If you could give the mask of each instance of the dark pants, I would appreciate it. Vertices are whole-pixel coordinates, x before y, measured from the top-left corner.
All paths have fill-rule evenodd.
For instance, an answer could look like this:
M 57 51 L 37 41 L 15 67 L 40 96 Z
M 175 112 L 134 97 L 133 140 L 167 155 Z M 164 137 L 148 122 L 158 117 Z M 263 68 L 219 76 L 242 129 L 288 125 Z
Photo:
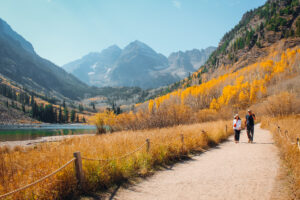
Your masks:
M 235 130 L 234 129 L 235 133 L 234 137 L 235 141 L 239 141 L 240 135 L 240 130 Z
M 247 135 L 249 140 L 252 141 L 253 141 L 254 133 L 254 126 L 247 126 Z

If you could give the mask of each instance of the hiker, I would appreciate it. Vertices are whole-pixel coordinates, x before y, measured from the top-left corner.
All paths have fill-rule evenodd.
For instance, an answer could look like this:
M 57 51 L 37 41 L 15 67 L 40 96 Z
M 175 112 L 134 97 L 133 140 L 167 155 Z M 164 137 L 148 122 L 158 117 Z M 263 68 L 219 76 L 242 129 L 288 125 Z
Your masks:
M 254 131 L 254 126 L 255 114 L 251 112 L 253 111 L 249 110 L 248 109 L 248 114 L 246 116 L 245 126 L 246 128 L 247 134 L 249 141 L 248 139 L 248 143 L 253 143 Z
M 233 124 L 233 128 L 235 133 L 234 140 L 235 138 L 235 143 L 238 143 L 239 142 L 241 127 L 242 122 L 238 114 L 237 113 L 234 117 Z

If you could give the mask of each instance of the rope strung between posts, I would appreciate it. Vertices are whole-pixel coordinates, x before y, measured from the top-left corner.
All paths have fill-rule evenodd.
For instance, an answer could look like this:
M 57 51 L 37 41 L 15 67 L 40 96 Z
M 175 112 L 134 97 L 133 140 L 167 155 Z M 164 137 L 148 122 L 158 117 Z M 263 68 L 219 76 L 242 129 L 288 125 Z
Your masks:
M 54 175 L 65 168 L 66 167 L 71 163 L 77 159 L 76 157 L 72 159 L 58 169 L 40 179 L 35 181 L 34 182 L 22 187 L 12 191 L 5 194 L 0 195 L 0 199 L 1 199 L 14 194 L 18 192 L 26 189 L 37 184 L 50 177 Z M 121 159 L 125 158 L 135 153 L 140 150 L 146 145 L 147 145 L 147 152 L 149 151 L 150 143 L 149 139 L 147 139 L 145 143 L 144 143 L 135 150 L 126 154 L 122 156 L 109 159 L 95 159 L 91 158 L 81 157 L 81 159 L 83 159 L 91 161 L 109 161 Z M 206 152 L 207 150 L 201 148 L 200 147 L 201 151 Z M 182 142 L 184 145 L 183 137 L 183 133 L 182 136 Z M 206 133 L 206 132 L 202 130 L 202 133 Z
M 293 145 L 297 144 L 293 142 L 292 141 L 288 136 L 287 133 L 288 135 L 288 130 L 284 130 L 286 131 L 284 132 L 287 140 Z
M 8 196 L 18 192 L 26 189 L 41 182 L 42 181 L 54 175 L 65 168 L 66 167 L 76 159 L 77 158 L 74 158 L 72 159 L 58 169 L 49 174 L 42 178 L 33 182 L 33 183 L 27 185 L 22 187 L 15 190 L 2 195 L 0 195 L 0 199 Z
M 299 151 L 300 149 L 300 141 L 298 137 L 297 139 L 297 144 Z
M 288 132 L 286 129 L 285 131 L 284 134 L 285 132 L 285 137 L 288 142 L 292 145 L 297 145 L 300 151 L 300 144 L 298 140 L 298 139 L 297 137 L 297 142 L 296 143 L 292 142 L 290 138 L 289 138 L 287 134 Z M 281 131 L 281 129 L 279 125 L 275 125 L 278 129 L 279 134 L 280 132 L 279 136 L 282 138 L 284 138 L 284 136 L 282 136 Z
M 92 158 L 82 157 L 82 159 L 92 161 L 99 161 L 108 162 L 110 161 L 122 159 L 127 157 L 135 153 L 144 147 L 147 143 L 146 141 L 144 144 L 143 144 L 135 150 L 126 154 L 122 156 L 108 159 L 96 159 Z

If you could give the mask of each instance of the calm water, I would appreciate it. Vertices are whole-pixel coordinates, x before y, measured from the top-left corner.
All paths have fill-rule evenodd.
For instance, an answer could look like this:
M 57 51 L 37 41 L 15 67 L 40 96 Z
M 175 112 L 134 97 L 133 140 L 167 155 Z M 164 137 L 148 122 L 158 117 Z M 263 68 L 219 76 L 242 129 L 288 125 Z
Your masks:
M 18 126 L 20 125 L 10 126 L 0 126 L 0 141 L 20 141 L 37 139 L 41 137 L 53 136 L 62 135 L 69 135 L 90 134 L 95 134 L 96 130 L 96 126 L 86 125 L 70 125 L 50 124 L 43 124 L 39 125 L 26 125 Z

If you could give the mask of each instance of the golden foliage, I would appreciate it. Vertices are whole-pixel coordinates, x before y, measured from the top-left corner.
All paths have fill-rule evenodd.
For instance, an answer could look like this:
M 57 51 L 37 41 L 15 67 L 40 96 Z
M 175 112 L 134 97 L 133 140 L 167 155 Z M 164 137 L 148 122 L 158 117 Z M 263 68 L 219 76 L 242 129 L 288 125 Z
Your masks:
M 154 101 L 153 100 L 149 100 L 149 104 L 148 102 L 149 106 L 148 104 L 148 109 L 150 113 L 153 111 Z
M 286 199 L 300 199 L 300 167 L 299 169 L 300 163 L 300 151 L 296 145 L 292 143 L 297 143 L 296 138 L 300 138 L 300 132 L 299 134 L 300 126 L 300 117 L 295 115 L 287 117 L 282 118 L 264 118 L 262 121 L 262 127 L 268 129 L 272 132 L 276 142 L 276 144 L 279 148 L 281 154 L 281 158 L 284 162 L 284 167 L 287 168 L 286 176 L 289 181 L 285 181 L 290 185 L 286 186 L 291 189 L 290 197 L 286 197 Z M 278 126 L 281 128 L 282 138 L 278 131 Z
M 98 113 L 91 119 L 89 120 L 93 121 L 97 128 L 97 132 L 100 133 L 98 134 L 105 133 L 108 127 L 112 127 L 114 126 L 116 122 L 115 117 L 116 119 L 116 116 L 113 111 L 110 111 L 106 110 L 106 111 L 102 113 Z
M 273 117 L 281 116 L 285 116 L 298 113 L 299 111 L 300 113 L 300 102 L 296 97 L 296 95 L 288 92 L 281 92 L 280 94 L 268 97 L 267 102 L 266 100 L 265 106 L 266 114 L 267 114 Z
M 150 138 L 150 152 L 146 153 L 146 147 L 129 157 L 119 160 L 114 160 L 107 162 L 96 162 L 83 160 L 83 168 L 85 176 L 85 186 L 84 191 L 91 192 L 101 189 L 106 189 L 117 183 L 136 176 L 144 176 L 151 173 L 156 166 L 170 164 L 183 156 L 188 156 L 189 152 L 201 151 L 204 148 L 208 148 L 209 144 L 215 144 L 227 138 L 232 132 L 225 133 L 225 125 L 230 125 L 232 121 L 217 121 L 207 123 L 190 125 L 178 126 L 170 128 L 156 129 L 140 131 L 130 131 L 116 132 L 113 134 L 105 134 L 93 136 L 83 136 L 65 140 L 60 143 L 44 143 L 39 145 L 35 148 L 25 148 L 19 147 L 12 150 L 6 147 L 0 148 L 0 195 L 11 191 L 36 180 L 54 171 L 72 158 L 73 152 L 80 151 L 82 157 L 108 159 L 121 156 L 125 154 L 133 151 L 138 147 L 145 143 L 146 138 Z M 42 199 L 48 200 L 55 199 L 72 199 L 79 194 L 76 185 L 76 180 L 73 164 L 69 166 L 51 178 L 47 179 L 41 183 L 27 189 L 12 196 L 6 199 Z M 181 142 L 181 134 L 184 134 L 184 147 Z M 203 130 L 207 134 L 202 134 Z
M 295 74 L 299 74 L 299 61 L 300 53 L 299 48 L 292 49 L 288 49 L 280 54 L 279 52 L 270 52 L 270 55 L 263 60 L 245 67 L 234 72 L 230 72 L 202 83 L 202 84 L 189 87 L 185 89 L 179 89 L 166 95 L 148 101 L 148 112 L 140 107 L 137 112 L 129 114 L 124 113 L 116 116 L 117 123 L 121 123 L 116 128 L 117 130 L 140 129 L 160 127 L 171 126 L 180 124 L 193 123 L 203 121 L 203 118 L 197 119 L 198 112 L 203 109 L 211 109 L 221 112 L 222 108 L 232 107 L 232 111 L 231 115 L 236 112 L 258 102 L 268 96 L 268 87 L 274 85 L 283 79 L 287 79 Z M 225 67 L 229 69 L 230 66 Z

